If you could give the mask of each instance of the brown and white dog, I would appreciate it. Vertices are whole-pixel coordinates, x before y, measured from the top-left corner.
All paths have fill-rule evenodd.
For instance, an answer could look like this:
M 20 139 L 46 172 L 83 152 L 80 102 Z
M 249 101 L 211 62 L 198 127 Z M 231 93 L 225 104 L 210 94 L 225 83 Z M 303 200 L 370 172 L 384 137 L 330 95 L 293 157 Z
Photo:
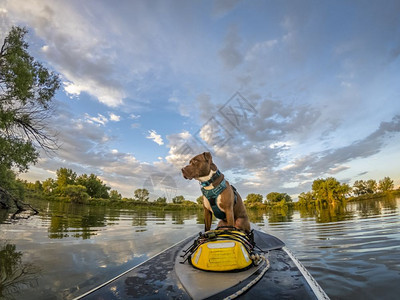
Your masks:
M 220 211 L 226 217 L 219 221 L 218 227 L 223 226 L 231 226 L 249 233 L 250 231 L 250 225 L 245 207 L 241 198 L 234 188 L 230 185 L 228 181 L 224 180 L 224 175 L 218 171 L 217 166 L 213 163 L 211 154 L 207 151 L 192 158 L 187 166 L 181 169 L 184 178 L 189 180 L 194 179 L 198 180 L 203 186 L 204 191 L 203 193 L 203 201 L 205 224 L 205 231 L 210 230 L 211 226 L 213 210 L 209 200 L 204 195 L 208 191 L 215 189 L 223 189 L 216 198 L 216 202 L 217 208 L 213 208 Z

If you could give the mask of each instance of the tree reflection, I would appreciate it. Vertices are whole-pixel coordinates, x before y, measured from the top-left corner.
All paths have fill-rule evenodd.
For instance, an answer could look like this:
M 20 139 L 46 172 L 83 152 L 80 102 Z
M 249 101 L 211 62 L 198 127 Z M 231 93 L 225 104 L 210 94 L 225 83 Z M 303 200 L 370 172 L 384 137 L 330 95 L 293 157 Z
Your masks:
M 37 280 L 40 269 L 31 263 L 23 263 L 22 260 L 23 253 L 20 251 L 16 251 L 16 245 L 3 242 L 0 245 L 0 298 L 14 298 L 15 294 L 26 288 L 32 288 L 37 286 L 38 284 Z
M 171 211 L 171 213 L 173 224 L 184 224 L 185 219 L 186 220 L 189 220 L 195 217 L 199 218 L 199 216 L 195 211 L 188 209 L 184 209 L 186 210 L 175 210 Z M 203 223 L 204 221 L 204 213 L 202 209 L 201 212 L 203 215 Z
M 354 213 L 350 210 L 348 210 L 346 205 L 341 203 L 336 204 L 338 205 L 329 205 L 322 207 L 316 207 L 316 222 L 319 223 L 325 223 L 341 221 L 346 220 L 354 219 Z
M 197 210 L 196 219 L 196 224 L 204 224 L 204 211 L 202 208 L 201 210 Z
M 383 207 L 381 201 L 377 200 L 368 200 L 366 201 L 360 201 L 355 203 L 356 209 L 358 211 L 358 215 L 362 218 L 366 218 L 369 216 L 380 215 Z
M 265 212 L 264 210 L 252 209 L 248 209 L 247 211 L 250 222 L 257 223 L 263 223 L 264 221 L 264 216 Z
M 166 221 L 166 212 L 163 210 L 160 209 L 158 210 L 153 211 L 153 213 L 155 217 L 158 221 Z
M 270 210 L 267 211 L 268 218 L 268 222 L 270 223 L 287 222 L 292 222 L 293 220 L 294 210 L 291 208 L 286 207 L 284 208 L 274 208 Z
M 350 205 L 357 211 L 359 216 L 363 218 L 366 218 L 370 216 L 382 214 L 382 211 L 386 209 L 393 213 L 397 211 L 397 198 L 393 196 L 388 196 L 374 199 L 368 199 L 355 202 Z
M 97 231 L 95 227 L 106 227 L 106 208 L 72 204 L 70 203 L 52 203 L 50 209 L 51 213 L 50 220 L 50 224 L 48 229 L 49 233 L 49 238 L 54 239 L 59 239 L 67 237 L 73 237 L 87 239 L 96 234 Z
M 147 210 L 141 209 L 140 209 L 136 211 L 132 218 L 132 226 L 147 226 Z
M 181 211 L 172 211 L 172 218 L 173 224 L 184 224 L 185 217 L 183 212 Z

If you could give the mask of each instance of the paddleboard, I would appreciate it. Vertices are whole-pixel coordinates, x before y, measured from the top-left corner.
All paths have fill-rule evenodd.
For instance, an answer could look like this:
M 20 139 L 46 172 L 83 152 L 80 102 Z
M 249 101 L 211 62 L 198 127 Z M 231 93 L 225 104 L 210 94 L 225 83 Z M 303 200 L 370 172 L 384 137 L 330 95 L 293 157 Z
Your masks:
M 264 251 L 267 260 L 260 264 L 245 271 L 232 273 L 207 272 L 193 268 L 188 262 L 182 263 L 182 254 L 198 235 L 185 239 L 144 262 L 96 287 L 75 299 L 220 299 L 228 298 L 251 285 L 244 293 L 236 299 L 330 299 L 321 287 L 301 263 L 281 240 L 260 230 L 253 225 L 256 245 Z

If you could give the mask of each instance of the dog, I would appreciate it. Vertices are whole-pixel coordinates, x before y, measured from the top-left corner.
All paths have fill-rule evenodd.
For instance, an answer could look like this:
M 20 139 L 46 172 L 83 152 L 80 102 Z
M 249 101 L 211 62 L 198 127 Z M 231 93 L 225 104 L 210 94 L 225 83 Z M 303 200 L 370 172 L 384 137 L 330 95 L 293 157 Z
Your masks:
M 217 166 L 213 163 L 211 152 L 204 152 L 204 153 L 197 155 L 191 159 L 188 165 L 181 169 L 183 177 L 188 180 L 195 179 L 199 181 L 202 186 L 205 227 L 205 231 L 209 231 L 211 227 L 212 217 L 212 212 L 219 220 L 218 227 L 229 227 L 236 228 L 250 234 L 250 225 L 247 213 L 241 197 L 234 187 L 229 184 L 222 173 L 218 170 Z

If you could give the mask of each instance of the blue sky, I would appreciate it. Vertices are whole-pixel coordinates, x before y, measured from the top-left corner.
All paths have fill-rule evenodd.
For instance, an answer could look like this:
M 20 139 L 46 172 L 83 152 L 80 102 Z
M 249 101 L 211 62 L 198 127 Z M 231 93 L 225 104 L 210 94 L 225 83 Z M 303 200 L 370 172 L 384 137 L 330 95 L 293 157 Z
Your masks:
M 0 5 L 2 38 L 14 24 L 27 27 L 31 54 L 61 76 L 63 85 L 55 97 L 56 111 L 49 122 L 51 130 L 57 131 L 61 149 L 51 157 L 43 155 L 37 165 L 21 177 L 33 181 L 54 177 L 57 168 L 68 167 L 79 173 L 95 173 L 110 186 L 130 198 L 135 188 L 150 188 L 153 197 L 180 194 L 193 201 L 200 195 L 198 183 L 183 180 L 179 169 L 194 155 L 208 150 L 213 153 L 215 163 L 244 196 L 251 192 L 265 194 L 273 191 L 284 192 L 294 196 L 303 191 L 309 191 L 313 180 L 330 176 L 352 185 L 355 180 L 393 178 L 397 187 L 400 183 L 400 84 L 400 5 L 398 1 L 105 1 L 63 1 L 1 0 Z

